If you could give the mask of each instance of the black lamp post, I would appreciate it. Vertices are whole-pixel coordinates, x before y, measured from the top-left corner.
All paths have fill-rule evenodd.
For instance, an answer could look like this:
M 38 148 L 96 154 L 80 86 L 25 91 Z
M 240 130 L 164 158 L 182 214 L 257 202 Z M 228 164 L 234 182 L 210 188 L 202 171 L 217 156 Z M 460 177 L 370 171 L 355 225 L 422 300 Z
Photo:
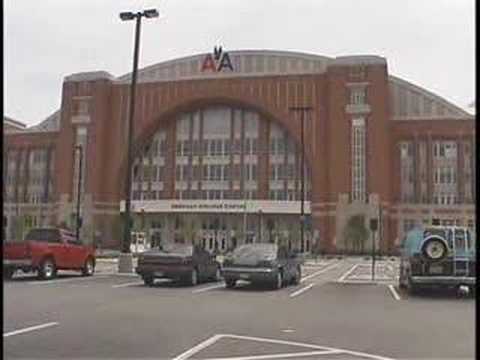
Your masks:
M 75 151 L 78 155 L 78 170 L 77 193 L 77 204 L 76 214 L 77 212 L 76 221 L 76 236 L 77 242 L 81 242 L 79 237 L 81 224 L 80 210 L 81 196 L 82 173 L 83 153 L 83 149 L 81 145 L 76 145 L 75 147 Z
M 304 206 L 305 198 L 304 200 L 305 194 L 305 160 L 304 151 L 305 153 L 304 144 L 304 122 L 305 114 L 313 109 L 311 106 L 296 106 L 288 108 L 291 112 L 300 112 L 301 116 L 301 208 L 300 213 L 301 251 L 303 254 L 304 250 L 304 237 L 305 215 Z
M 122 253 L 130 253 L 131 233 L 131 186 L 132 176 L 131 172 L 133 160 L 132 145 L 134 130 L 133 121 L 135 109 L 135 94 L 137 78 L 138 64 L 139 46 L 141 23 L 142 17 L 153 18 L 160 16 L 156 9 L 150 9 L 139 12 L 124 12 L 120 13 L 120 19 L 123 21 L 136 20 L 134 51 L 133 63 L 132 80 L 130 90 L 130 102 L 128 122 L 127 162 L 127 174 L 125 186 L 125 215 L 124 238 L 122 249 Z

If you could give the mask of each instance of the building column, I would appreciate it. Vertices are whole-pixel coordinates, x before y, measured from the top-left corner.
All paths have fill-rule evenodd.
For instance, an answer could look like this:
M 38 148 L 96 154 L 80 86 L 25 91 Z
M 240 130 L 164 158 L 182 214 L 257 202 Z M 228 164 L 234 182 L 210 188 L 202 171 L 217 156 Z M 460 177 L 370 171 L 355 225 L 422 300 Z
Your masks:
M 430 133 L 428 133 L 427 142 L 427 196 L 427 200 L 428 204 L 432 204 L 433 200 L 433 177 L 434 173 L 433 164 L 433 153 L 432 149 L 433 143 L 432 138 Z
M 456 141 L 457 151 L 457 162 L 456 171 L 457 187 L 457 191 L 458 203 L 463 204 L 465 200 L 465 181 L 464 174 L 465 176 L 464 169 L 464 154 L 463 137 L 460 133 Z

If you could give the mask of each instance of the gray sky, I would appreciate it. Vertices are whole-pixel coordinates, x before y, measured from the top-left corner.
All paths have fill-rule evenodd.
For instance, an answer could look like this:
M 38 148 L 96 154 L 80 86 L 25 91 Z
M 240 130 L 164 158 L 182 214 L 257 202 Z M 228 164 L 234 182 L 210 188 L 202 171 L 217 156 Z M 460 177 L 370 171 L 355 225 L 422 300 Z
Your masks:
M 121 11 L 156 7 L 164 17 L 142 22 L 141 67 L 176 58 L 211 51 L 214 45 L 222 44 L 225 50 L 255 49 L 292 50 L 333 57 L 343 55 L 372 54 L 386 57 L 390 73 L 423 87 L 472 112 L 467 106 L 475 97 L 475 21 L 474 0 L 272 0 L 165 0 L 161 1 L 123 0 L 5 0 L 4 5 L 4 76 L 5 80 L 4 103 L 5 114 L 30 125 L 36 124 L 60 107 L 63 77 L 76 72 L 106 70 L 116 77 L 131 71 L 132 61 L 134 22 L 122 23 L 117 15 Z

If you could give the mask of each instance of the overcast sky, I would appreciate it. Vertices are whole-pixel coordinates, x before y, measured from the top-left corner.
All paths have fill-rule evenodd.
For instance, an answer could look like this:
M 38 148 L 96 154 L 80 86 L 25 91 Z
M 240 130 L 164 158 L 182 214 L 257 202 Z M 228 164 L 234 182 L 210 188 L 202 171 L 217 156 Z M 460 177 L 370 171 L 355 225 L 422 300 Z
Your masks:
M 38 123 L 60 107 L 63 77 L 76 72 L 104 70 L 117 77 L 131 71 L 132 61 L 134 22 L 122 23 L 117 15 L 121 11 L 157 7 L 163 18 L 143 21 L 140 63 L 141 67 L 176 58 L 211 51 L 214 45 L 221 44 L 225 50 L 260 49 L 301 51 L 331 57 L 360 54 L 372 54 L 387 57 L 389 72 L 435 93 L 465 109 L 475 99 L 475 21 L 474 0 L 284 0 L 164 0 L 160 1 L 124 0 L 4 0 L 4 109 L 6 115 L 30 125 Z

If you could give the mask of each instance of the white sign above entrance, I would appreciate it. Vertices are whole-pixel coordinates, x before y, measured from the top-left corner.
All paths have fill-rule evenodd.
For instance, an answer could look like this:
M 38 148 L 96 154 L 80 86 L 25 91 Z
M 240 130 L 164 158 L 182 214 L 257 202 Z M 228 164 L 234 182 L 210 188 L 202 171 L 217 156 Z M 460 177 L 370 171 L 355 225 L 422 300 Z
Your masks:
M 279 201 L 257 200 L 252 200 L 245 202 L 242 200 L 144 200 L 142 201 L 132 201 L 132 211 L 138 213 L 143 211 L 146 213 L 169 213 L 173 212 L 184 213 L 244 213 L 246 204 L 246 213 L 256 213 L 261 212 L 267 214 L 300 214 L 301 201 Z M 305 213 L 310 215 L 310 202 L 305 200 Z M 120 203 L 120 211 L 124 213 L 125 205 L 123 199 Z

